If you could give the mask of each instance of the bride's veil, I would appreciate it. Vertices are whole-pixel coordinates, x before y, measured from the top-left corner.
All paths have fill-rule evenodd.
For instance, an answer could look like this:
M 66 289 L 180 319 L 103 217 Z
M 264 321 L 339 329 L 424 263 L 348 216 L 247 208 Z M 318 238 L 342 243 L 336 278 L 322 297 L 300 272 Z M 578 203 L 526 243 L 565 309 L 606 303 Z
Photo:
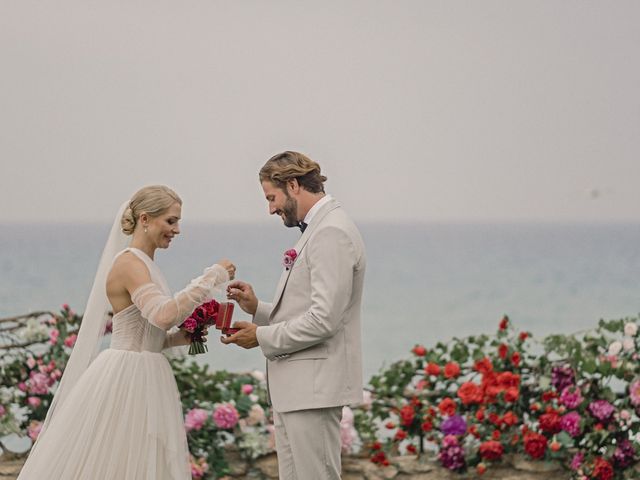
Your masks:
M 129 200 L 119 208 L 101 257 L 93 284 L 83 316 L 77 339 L 52 402 L 49 408 L 40 433 L 39 438 L 44 435 L 49 424 L 54 416 L 80 378 L 100 351 L 103 337 L 109 318 L 111 307 L 106 294 L 106 280 L 116 255 L 128 245 L 130 238 L 123 233 L 121 227 L 121 219 L 125 210 L 129 205 Z

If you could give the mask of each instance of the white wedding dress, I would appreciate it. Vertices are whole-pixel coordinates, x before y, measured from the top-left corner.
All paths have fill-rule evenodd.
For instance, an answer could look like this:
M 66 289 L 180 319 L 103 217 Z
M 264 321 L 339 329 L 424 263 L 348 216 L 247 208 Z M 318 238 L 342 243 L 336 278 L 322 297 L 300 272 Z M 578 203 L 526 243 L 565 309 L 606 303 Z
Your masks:
M 133 304 L 114 315 L 111 345 L 94 359 L 53 415 L 50 423 L 33 448 L 18 478 L 25 480 L 190 480 L 191 476 L 181 402 L 172 369 L 162 350 L 171 345 L 166 330 L 181 323 L 196 306 L 211 298 L 215 287 L 228 280 L 228 272 L 218 265 L 206 269 L 204 275 L 192 281 L 186 289 L 171 297 L 166 281 L 156 264 L 142 251 L 130 248 L 125 250 L 133 253 L 147 265 L 153 283 L 140 287 L 132 296 Z

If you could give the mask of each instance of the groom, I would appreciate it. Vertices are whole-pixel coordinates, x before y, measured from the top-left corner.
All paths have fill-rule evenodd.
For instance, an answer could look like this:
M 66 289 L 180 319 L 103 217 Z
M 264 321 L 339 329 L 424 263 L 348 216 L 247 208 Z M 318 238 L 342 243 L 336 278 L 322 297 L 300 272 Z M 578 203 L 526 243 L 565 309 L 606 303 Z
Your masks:
M 361 301 L 366 261 L 363 242 L 358 230 L 338 202 L 324 192 L 326 177 L 321 174 L 319 165 L 301 153 L 287 151 L 271 158 L 261 169 L 259 177 L 271 214 L 278 214 L 286 227 L 300 227 L 302 234 L 294 248 L 286 252 L 283 271 L 272 304 L 259 301 L 250 285 L 237 280 L 228 286 L 228 298 L 236 300 L 242 309 L 253 316 L 253 322 L 237 322 L 234 326 L 241 330 L 222 341 L 246 348 L 260 347 L 267 360 L 267 375 L 270 400 L 273 407 L 280 480 L 311 480 L 340 479 L 341 467 L 340 423 L 343 405 L 362 402 L 361 315 Z

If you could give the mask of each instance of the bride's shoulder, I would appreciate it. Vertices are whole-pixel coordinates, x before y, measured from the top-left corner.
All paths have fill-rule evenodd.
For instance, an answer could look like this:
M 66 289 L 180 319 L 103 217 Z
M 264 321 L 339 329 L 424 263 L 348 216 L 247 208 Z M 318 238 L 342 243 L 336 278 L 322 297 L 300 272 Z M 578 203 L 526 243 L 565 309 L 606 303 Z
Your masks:
M 130 251 L 124 251 L 115 259 L 109 275 L 113 278 L 121 277 L 128 278 L 148 278 L 149 276 L 148 268 L 142 260 Z

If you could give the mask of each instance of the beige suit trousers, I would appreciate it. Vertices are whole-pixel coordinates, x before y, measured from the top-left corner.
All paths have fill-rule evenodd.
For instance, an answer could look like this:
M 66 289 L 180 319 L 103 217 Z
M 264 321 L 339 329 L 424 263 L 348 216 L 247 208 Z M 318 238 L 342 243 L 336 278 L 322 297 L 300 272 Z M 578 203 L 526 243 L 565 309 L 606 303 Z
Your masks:
M 342 416 L 342 407 L 303 410 L 283 413 L 274 412 L 275 434 L 280 480 L 341 480 L 341 448 L 340 423 Z

